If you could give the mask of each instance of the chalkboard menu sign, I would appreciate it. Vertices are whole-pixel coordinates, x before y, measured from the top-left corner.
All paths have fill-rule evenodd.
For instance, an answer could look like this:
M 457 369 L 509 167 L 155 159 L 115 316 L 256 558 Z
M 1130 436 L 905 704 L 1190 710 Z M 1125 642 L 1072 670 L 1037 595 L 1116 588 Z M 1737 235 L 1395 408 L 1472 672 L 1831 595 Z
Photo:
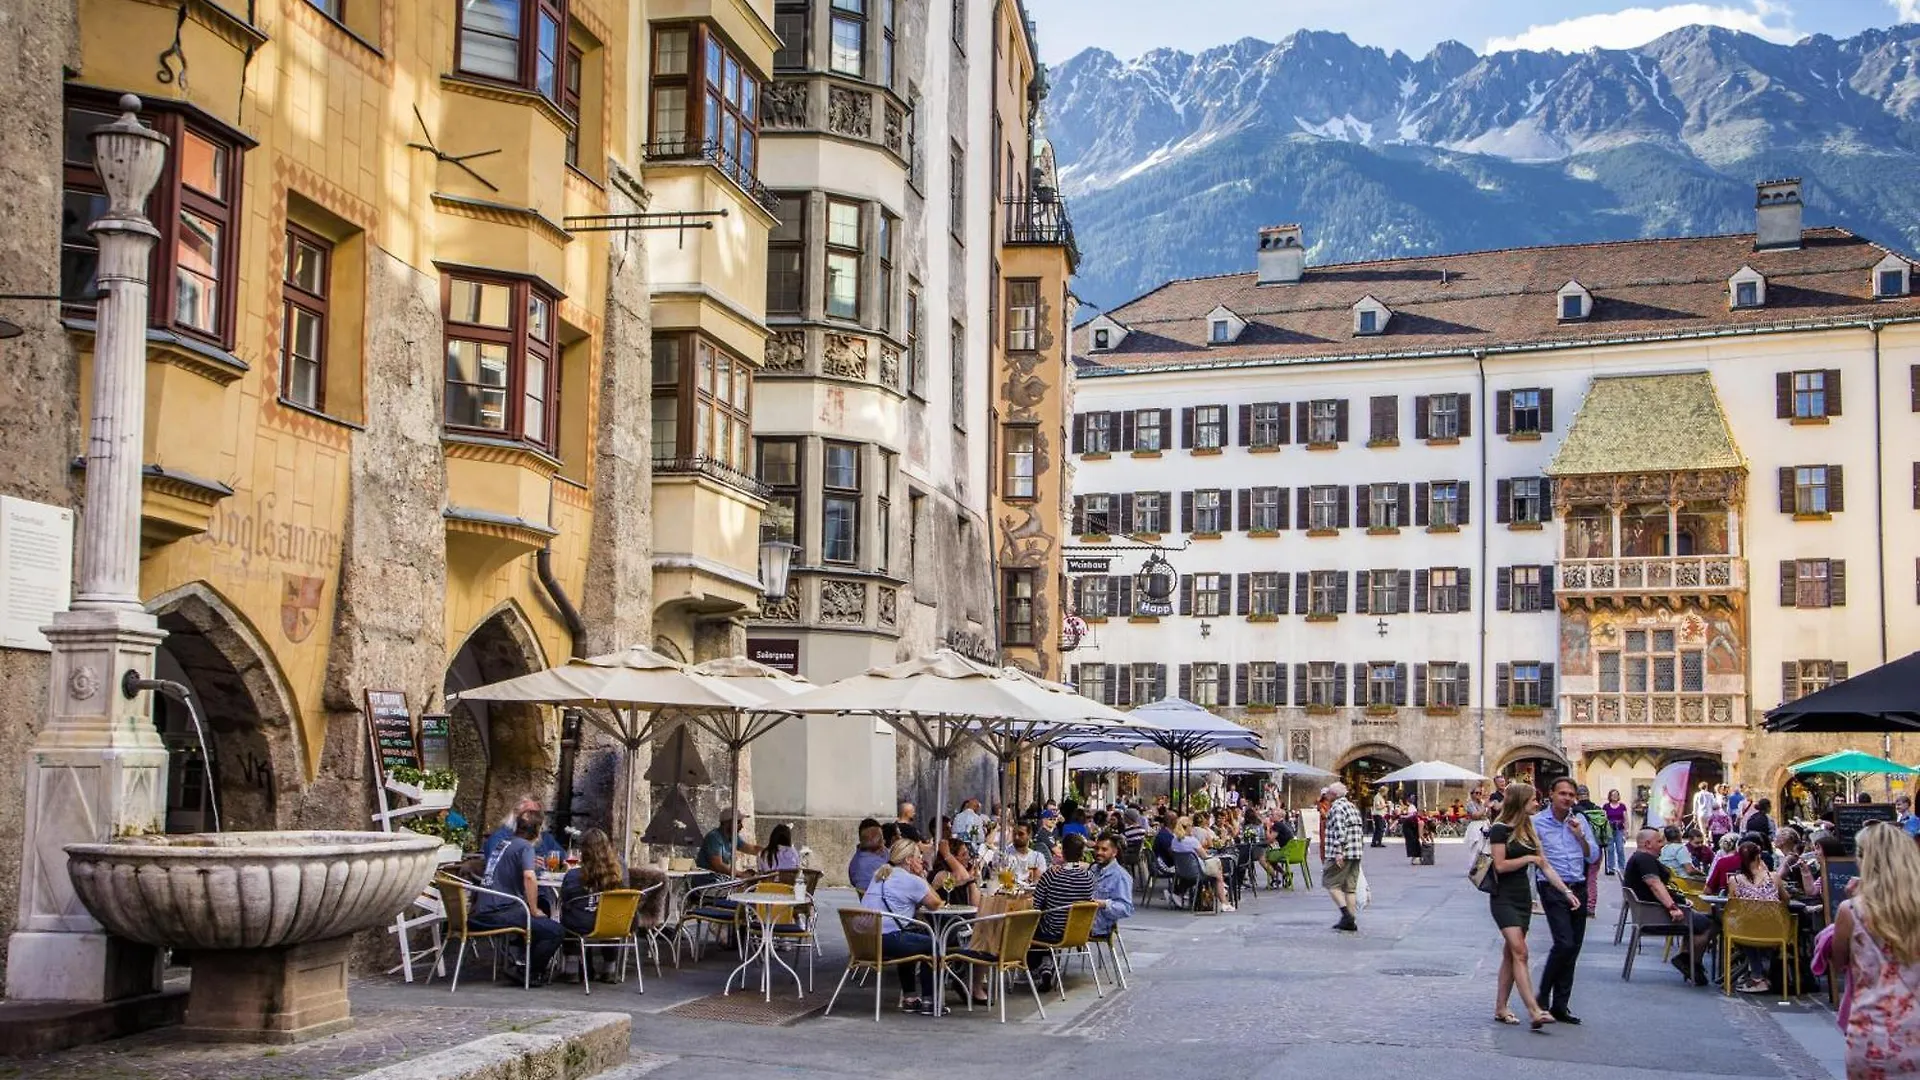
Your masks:
M 428 771 L 451 769 L 450 736 L 450 717 L 443 713 L 423 713 L 419 719 L 419 749 L 422 768 Z
M 1831 810 L 1836 835 L 1843 843 L 1848 854 L 1853 854 L 1855 837 L 1862 828 L 1874 821 L 1894 822 L 1897 818 L 1892 804 L 1858 804 L 1836 803 Z
M 370 737 L 374 756 L 383 777 L 391 769 L 398 766 L 420 767 L 419 749 L 416 741 L 412 715 L 404 691 L 367 690 L 365 694 Z
M 1836 918 L 1838 905 L 1847 897 L 1847 888 L 1858 873 L 1858 863 L 1853 857 L 1835 856 L 1822 859 L 1823 898 L 1826 909 L 1827 922 L 1831 923 Z

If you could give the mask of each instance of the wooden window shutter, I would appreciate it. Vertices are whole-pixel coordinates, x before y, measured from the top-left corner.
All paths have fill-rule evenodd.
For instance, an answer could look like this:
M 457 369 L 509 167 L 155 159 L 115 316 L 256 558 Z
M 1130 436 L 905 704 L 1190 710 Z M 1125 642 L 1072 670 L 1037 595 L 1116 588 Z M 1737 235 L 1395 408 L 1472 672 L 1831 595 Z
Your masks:
M 1398 570 L 1396 577 L 1396 610 L 1400 613 L 1408 613 L 1411 609 L 1411 599 L 1413 588 L 1411 570 Z
M 1430 521 L 1430 485 L 1426 482 L 1419 482 L 1414 485 L 1413 523 L 1419 527 L 1426 527 Z M 1920 492 L 1920 485 L 1915 489 Z M 1916 476 L 1920 476 L 1919 470 Z
M 1116 699 L 1115 704 L 1119 706 L 1129 706 L 1133 705 L 1132 696 L 1132 665 L 1117 665 L 1119 672 L 1119 682 L 1116 688 Z
M 1076 535 L 1085 535 L 1085 497 L 1076 494 L 1073 498 L 1072 511 L 1072 532 Z
M 1912 496 L 1914 509 L 1920 510 L 1920 461 L 1913 462 L 1913 491 Z
M 1342 529 L 1350 527 L 1351 514 L 1350 491 L 1344 484 L 1337 489 L 1337 527 Z
M 1234 671 L 1234 679 L 1232 704 L 1243 706 L 1249 704 L 1249 666 L 1246 662 L 1233 665 Z
M 1161 700 L 1166 697 L 1167 675 L 1167 665 L 1163 664 L 1154 664 L 1153 688 L 1155 700 Z
M 1274 572 L 1277 587 L 1275 591 L 1275 609 L 1274 614 L 1283 615 L 1288 613 L 1289 594 L 1288 583 L 1288 575 L 1284 572 Z
M 1111 615 L 1116 616 L 1131 616 L 1135 610 L 1133 594 L 1133 580 L 1131 576 L 1122 575 L 1117 578 L 1118 588 L 1110 592 Z
M 1334 596 L 1334 613 L 1343 614 L 1348 611 L 1347 594 L 1352 574 L 1348 571 L 1342 570 L 1336 572 Z
M 1181 498 L 1180 507 L 1180 531 L 1184 533 L 1192 533 L 1194 517 L 1194 491 L 1184 491 L 1180 493 Z
M 1297 528 L 1304 530 L 1311 528 L 1311 488 L 1303 487 L 1296 489 Z
M 1337 662 L 1334 666 L 1333 693 L 1333 705 L 1338 706 L 1345 706 L 1347 702 L 1347 688 L 1346 684 L 1348 665 Z
M 1296 441 L 1303 445 L 1308 444 L 1310 440 L 1310 428 L 1311 402 L 1304 401 L 1299 403 L 1299 407 L 1296 413 Z
M 1422 568 L 1414 571 L 1414 576 L 1412 600 L 1412 610 L 1416 613 L 1428 612 L 1429 604 L 1430 570 Z
M 1495 675 L 1495 701 L 1496 707 L 1506 708 L 1509 704 L 1510 698 L 1510 665 L 1506 663 L 1497 663 Z
M 1828 505 L 1829 512 L 1837 513 L 1845 510 L 1843 466 L 1834 464 L 1826 466 Z
M 1343 398 L 1336 402 L 1336 432 L 1335 441 L 1344 443 L 1349 440 L 1349 401 Z
M 1496 609 L 1503 611 L 1511 610 L 1511 567 L 1501 567 L 1497 569 L 1496 586 Z
M 1549 708 L 1555 708 L 1555 663 L 1541 663 L 1540 668 L 1540 701 L 1543 706 Z
M 1237 496 L 1237 518 L 1239 531 L 1248 531 L 1252 528 L 1251 517 L 1251 489 L 1239 489 Z
M 1508 390 L 1498 390 L 1496 394 L 1496 405 L 1494 421 L 1496 434 L 1509 434 L 1511 429 L 1511 409 L 1512 393 Z
M 1192 694 L 1192 666 L 1189 662 L 1178 665 L 1178 681 L 1177 696 L 1186 700 L 1191 700 Z
M 1251 573 L 1240 573 L 1236 575 L 1235 596 L 1235 608 L 1236 614 L 1244 616 L 1250 614 L 1251 602 L 1250 590 L 1251 580 Z
M 1457 567 L 1456 572 L 1457 581 L 1456 590 L 1456 610 L 1460 612 L 1466 612 L 1471 610 L 1471 602 L 1472 592 L 1470 578 L 1471 570 L 1467 567 Z
M 1471 523 L 1471 509 L 1473 504 L 1471 497 L 1471 482 L 1462 480 L 1458 483 L 1457 492 L 1457 515 L 1460 525 L 1466 525 Z
M 1369 438 L 1376 441 L 1397 439 L 1397 396 L 1388 395 L 1370 397 L 1370 427 Z
M 1251 445 L 1252 406 L 1248 404 L 1238 406 L 1238 420 L 1237 445 L 1241 447 L 1247 447 Z
M 1355 579 L 1353 601 L 1353 611 L 1358 614 L 1369 614 L 1370 594 L 1370 580 L 1372 571 L 1364 570 L 1357 573 Z
M 1289 496 L 1289 489 L 1285 487 L 1277 487 L 1275 491 L 1275 500 L 1277 524 L 1278 528 L 1283 530 L 1289 528 L 1290 516 L 1288 512 Z
M 1841 682 L 1849 678 L 1849 664 L 1845 661 L 1830 661 L 1830 677 L 1832 682 Z
M 1194 588 L 1193 575 L 1189 574 L 1180 575 L 1179 584 L 1179 614 L 1185 616 L 1191 615 L 1193 610 Z
M 1371 704 L 1368 694 L 1368 679 L 1370 666 L 1368 662 L 1357 662 L 1351 666 L 1353 690 L 1352 703 L 1356 706 Z
M 1283 445 L 1288 443 L 1290 439 L 1290 411 L 1293 407 L 1287 403 L 1277 403 L 1278 413 L 1278 442 Z
M 1125 411 L 1120 414 L 1119 437 L 1120 444 L 1118 448 L 1123 451 L 1132 451 L 1135 447 L 1136 439 L 1137 419 L 1135 411 Z
M 1829 604 L 1834 607 L 1846 606 L 1846 563 L 1844 559 L 1833 559 L 1828 561 Z
M 1920 412 L 1920 365 L 1910 365 L 1910 410 L 1914 412 Z
M 1295 663 L 1294 668 L 1293 704 L 1297 707 L 1302 707 L 1309 704 L 1309 665 L 1305 663 Z
M 1795 492 L 1794 487 L 1795 471 L 1793 467 L 1779 467 L 1777 474 L 1778 478 L 1778 503 L 1779 511 L 1784 514 L 1793 514 L 1795 510 Z
M 1134 524 L 1134 495 L 1130 493 L 1121 493 L 1118 498 L 1119 508 L 1119 521 L 1109 521 L 1110 534 L 1118 535 L 1130 534 L 1135 531 Z
M 1428 704 L 1427 689 L 1427 664 L 1418 663 L 1413 666 L 1412 681 L 1413 703 L 1414 707 L 1424 707 Z
M 1072 453 L 1081 454 L 1085 453 L 1085 435 L 1087 424 L 1087 414 L 1076 413 L 1073 418 L 1072 437 Z
M 1459 394 L 1457 398 L 1458 431 L 1461 437 L 1466 437 L 1472 435 L 1472 399 L 1470 394 Z
M 1552 564 L 1536 566 L 1539 575 L 1541 598 L 1541 610 L 1552 610 L 1554 606 L 1554 589 L 1555 569 Z
M 1310 614 L 1310 572 L 1302 571 L 1295 574 L 1295 613 L 1302 615 Z
M 1469 664 L 1463 662 L 1456 664 L 1456 700 L 1459 707 L 1464 708 L 1470 706 L 1470 695 L 1471 681 Z
M 1106 684 L 1103 695 L 1103 703 L 1111 706 L 1118 704 L 1117 694 L 1118 696 L 1120 676 L 1118 670 L 1120 665 L 1107 665 Z
M 1394 663 L 1394 681 L 1393 704 L 1397 706 L 1405 706 L 1408 702 L 1408 666 L 1405 662 Z
M 1181 420 L 1181 448 L 1190 449 L 1194 445 L 1195 437 L 1195 409 L 1191 407 L 1183 407 L 1180 412 Z
M 1837 369 L 1827 369 L 1823 371 L 1826 415 L 1836 417 L 1842 415 L 1842 372 Z
M 1511 481 L 1507 479 L 1501 479 L 1496 482 L 1496 523 L 1509 523 L 1511 516 Z
M 1418 440 L 1427 440 L 1430 436 L 1430 396 L 1414 396 L 1413 402 L 1414 428 L 1414 437 Z
M 1782 662 L 1782 703 L 1789 703 L 1796 700 L 1798 688 L 1798 665 L 1796 661 L 1788 660 Z
M 1553 494 L 1554 480 L 1549 477 L 1540 477 L 1541 508 L 1541 518 L 1543 522 L 1552 520 L 1554 507 Z
M 1540 432 L 1553 432 L 1552 388 L 1543 388 L 1539 390 Z
M 1776 372 L 1776 418 L 1791 419 L 1794 415 L 1794 373 L 1790 371 Z
M 1162 511 L 1162 528 L 1171 529 L 1171 520 L 1170 516 L 1173 512 L 1173 492 L 1164 491 L 1159 493 L 1159 500 Z
M 1795 607 L 1797 598 L 1797 561 L 1790 560 L 1780 560 L 1779 602 L 1782 607 Z
M 1285 705 L 1288 700 L 1287 684 L 1288 680 L 1288 665 L 1283 661 L 1276 661 L 1274 666 L 1275 670 L 1274 677 L 1275 682 L 1273 703 L 1277 705 Z
M 1357 484 L 1354 488 L 1354 517 L 1356 526 L 1360 528 L 1368 528 L 1371 524 L 1369 490 L 1371 485 Z
M 1405 483 L 1396 484 L 1396 497 L 1398 512 L 1398 525 L 1405 526 L 1410 520 L 1411 485 Z

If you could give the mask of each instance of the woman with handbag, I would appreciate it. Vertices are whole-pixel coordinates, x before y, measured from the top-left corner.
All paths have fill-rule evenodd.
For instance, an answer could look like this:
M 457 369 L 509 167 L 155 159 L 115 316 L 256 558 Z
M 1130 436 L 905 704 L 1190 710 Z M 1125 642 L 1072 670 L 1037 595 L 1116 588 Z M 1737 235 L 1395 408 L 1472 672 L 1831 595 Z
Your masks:
M 1517 989 L 1535 1031 L 1555 1018 L 1539 1004 L 1530 981 L 1526 936 L 1532 911 L 1530 868 L 1536 867 L 1551 885 L 1566 895 L 1570 906 L 1577 909 L 1581 900 L 1570 891 L 1547 861 L 1531 820 L 1540 803 L 1532 786 L 1516 782 L 1507 788 L 1498 820 L 1487 830 L 1488 863 L 1474 868 L 1484 876 L 1475 883 L 1490 895 L 1490 911 L 1503 939 L 1494 1020 L 1508 1025 L 1521 1022 L 1507 1009 L 1511 993 Z

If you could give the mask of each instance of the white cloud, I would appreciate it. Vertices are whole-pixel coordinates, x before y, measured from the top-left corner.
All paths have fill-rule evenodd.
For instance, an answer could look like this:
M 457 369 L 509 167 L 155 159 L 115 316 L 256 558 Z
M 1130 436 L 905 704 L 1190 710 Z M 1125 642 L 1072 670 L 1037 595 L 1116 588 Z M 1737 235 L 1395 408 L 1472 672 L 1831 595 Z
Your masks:
M 1920 0 L 1888 0 L 1889 4 L 1895 8 L 1897 22 L 1920 22 Z
M 1516 35 L 1488 39 L 1484 52 L 1518 49 L 1580 52 L 1592 47 L 1620 49 L 1637 47 L 1675 29 L 1694 24 L 1718 26 L 1749 33 L 1771 41 L 1789 44 L 1804 35 L 1792 25 L 1791 10 L 1777 0 L 1750 0 L 1745 6 L 1702 3 L 1679 3 L 1656 8 L 1634 7 L 1614 12 L 1581 16 L 1550 24 L 1532 26 Z M 1919 14 L 1920 0 L 1890 0 L 1911 17 Z

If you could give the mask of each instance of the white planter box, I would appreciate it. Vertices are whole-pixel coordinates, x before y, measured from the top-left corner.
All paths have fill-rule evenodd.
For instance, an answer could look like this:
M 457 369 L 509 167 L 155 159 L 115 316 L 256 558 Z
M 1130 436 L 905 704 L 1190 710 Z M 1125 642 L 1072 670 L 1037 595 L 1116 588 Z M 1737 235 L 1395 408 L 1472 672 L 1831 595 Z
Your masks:
M 451 806 L 457 787 L 453 789 L 427 789 L 388 778 L 385 785 L 389 791 L 402 795 L 414 801 L 417 805 L 406 809 L 422 811 L 447 809 Z

